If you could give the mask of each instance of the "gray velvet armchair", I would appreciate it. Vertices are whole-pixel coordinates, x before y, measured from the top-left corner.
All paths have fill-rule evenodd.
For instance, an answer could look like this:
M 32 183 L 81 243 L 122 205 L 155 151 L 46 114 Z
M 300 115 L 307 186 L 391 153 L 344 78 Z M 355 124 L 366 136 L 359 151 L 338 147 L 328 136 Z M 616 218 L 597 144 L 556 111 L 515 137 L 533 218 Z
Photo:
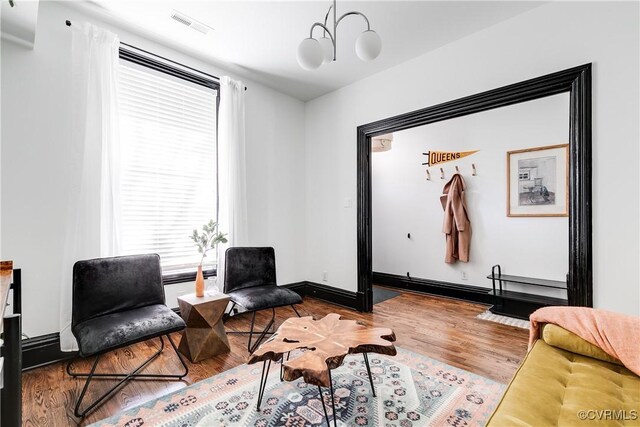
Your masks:
M 247 348 L 250 353 L 254 352 L 275 321 L 275 309 L 284 306 L 291 306 L 297 315 L 300 316 L 294 305 L 302 303 L 302 298 L 295 292 L 289 289 L 277 286 L 276 277 L 275 252 L 273 247 L 234 247 L 226 249 L 225 258 L 224 292 L 230 297 L 233 304 L 231 310 L 237 305 L 252 313 L 252 317 Z M 252 344 L 254 331 L 256 312 L 270 308 L 272 312 L 271 320 Z
M 73 371 L 71 361 L 67 366 L 67 373 L 74 377 L 83 377 L 87 378 L 74 410 L 74 414 L 81 418 L 101 404 L 114 392 L 128 381 L 136 378 L 155 379 L 181 379 L 188 373 L 188 369 L 169 334 L 185 329 L 185 323 L 179 316 L 166 306 L 165 301 L 160 262 L 160 257 L 155 254 L 126 256 L 79 261 L 74 265 L 73 276 L 72 331 L 78 342 L 79 354 L 82 358 L 96 357 L 89 373 L 78 373 Z M 159 350 L 143 363 L 130 373 L 96 372 L 101 356 L 111 351 L 154 338 L 159 338 Z M 163 352 L 164 344 L 163 336 L 166 336 L 177 355 L 184 369 L 184 373 L 172 375 L 160 374 L 144 374 L 138 373 Z M 81 411 L 80 407 L 89 385 L 92 379 L 121 379 L 118 383 Z

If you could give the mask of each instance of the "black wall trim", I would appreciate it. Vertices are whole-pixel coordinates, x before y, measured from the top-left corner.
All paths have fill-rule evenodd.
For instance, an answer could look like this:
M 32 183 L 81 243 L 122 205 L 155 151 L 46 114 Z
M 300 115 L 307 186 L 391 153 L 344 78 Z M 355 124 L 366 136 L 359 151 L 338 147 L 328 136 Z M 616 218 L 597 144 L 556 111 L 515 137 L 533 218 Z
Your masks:
M 363 311 L 373 311 L 372 292 L 372 237 L 371 218 L 372 212 L 371 187 L 370 139 L 374 136 L 450 119 L 562 93 L 569 92 L 570 100 L 570 119 L 569 142 L 570 147 L 569 220 L 569 254 L 568 305 L 592 307 L 593 303 L 592 251 L 592 191 L 591 150 L 592 140 L 591 117 L 592 113 L 591 76 L 592 64 L 585 64 L 580 66 L 452 101 L 359 126 L 357 130 L 357 237 L 358 307 Z
M 60 349 L 60 337 L 59 333 L 53 333 L 23 340 L 22 345 L 22 352 L 23 360 L 22 367 L 24 371 L 57 362 L 73 358 L 77 356 L 77 352 L 62 352 Z
M 332 303 L 338 305 L 357 310 L 357 300 L 356 293 L 312 282 L 306 282 L 305 295 L 324 300 Z
M 477 286 L 456 284 L 452 283 L 419 278 L 410 278 L 406 276 L 377 272 L 373 272 L 372 277 L 373 283 L 396 288 L 405 289 L 417 292 L 442 296 L 482 303 L 493 304 L 492 296 L 488 294 L 491 289 Z
M 357 293 L 333 287 L 326 285 L 308 281 L 304 281 L 282 286 L 284 286 L 293 290 L 303 296 L 309 296 L 327 301 L 337 305 L 342 306 L 359 311 Z
M 306 295 L 305 294 L 306 287 L 308 282 L 304 281 L 300 281 L 302 282 L 297 282 L 289 284 L 283 285 L 282 286 L 295 291 L 301 295 L 302 296 Z

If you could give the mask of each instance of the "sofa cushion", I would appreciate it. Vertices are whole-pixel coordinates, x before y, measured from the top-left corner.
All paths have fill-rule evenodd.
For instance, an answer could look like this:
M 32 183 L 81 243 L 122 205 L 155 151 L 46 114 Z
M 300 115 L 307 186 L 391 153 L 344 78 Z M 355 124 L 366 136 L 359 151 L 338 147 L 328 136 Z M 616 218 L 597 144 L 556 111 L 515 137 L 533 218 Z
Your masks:
M 575 334 L 561 327 L 554 324 L 544 324 L 542 331 L 542 339 L 549 345 L 574 353 L 617 364 L 622 365 L 620 361 L 604 352 L 603 350 L 587 341 Z
M 640 378 L 622 366 L 574 353 L 549 345 L 543 340 L 537 340 L 513 378 L 496 410 L 487 423 L 488 426 L 549 426 L 553 425 L 568 426 L 631 425 L 640 426 L 640 418 L 631 416 L 640 406 Z M 615 421 L 605 420 L 580 419 L 579 412 L 590 410 L 626 410 L 626 418 Z
M 73 332 L 77 340 L 81 356 L 85 357 L 104 352 L 184 329 L 185 324 L 182 318 L 163 304 L 158 304 L 115 313 L 91 319 L 74 326 Z

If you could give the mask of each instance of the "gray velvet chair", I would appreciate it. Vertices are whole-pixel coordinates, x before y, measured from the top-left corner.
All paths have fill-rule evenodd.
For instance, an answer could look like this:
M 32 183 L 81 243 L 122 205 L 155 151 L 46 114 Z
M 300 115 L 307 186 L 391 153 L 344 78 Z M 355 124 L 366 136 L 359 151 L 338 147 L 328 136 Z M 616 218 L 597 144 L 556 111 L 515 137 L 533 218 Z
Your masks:
M 74 414 L 81 418 L 94 409 L 128 381 L 136 378 L 153 379 L 181 379 L 188 374 L 188 369 L 169 334 L 185 329 L 185 323 L 178 315 L 166 306 L 165 301 L 160 262 L 160 257 L 154 254 L 94 259 L 78 261 L 73 268 L 72 332 L 77 340 L 81 358 L 95 357 L 90 373 L 78 373 L 71 371 L 72 361 L 67 364 L 67 373 L 74 377 L 87 377 L 86 381 L 74 409 Z M 117 349 L 154 338 L 159 338 L 160 349 L 130 373 L 96 373 L 96 368 L 102 355 Z M 184 368 L 184 373 L 172 375 L 166 374 L 144 374 L 138 373 L 163 352 L 165 334 Z M 94 379 L 121 379 L 118 383 L 80 412 L 80 407 L 90 382 Z
M 275 252 L 272 247 L 233 247 L 226 250 L 225 257 L 224 293 L 228 295 L 232 302 L 231 312 L 237 304 L 252 313 L 251 327 L 249 332 L 242 332 L 250 334 L 247 347 L 249 354 L 253 352 L 268 333 L 275 320 L 275 308 L 286 306 L 291 306 L 299 318 L 300 316 L 293 304 L 302 304 L 302 299 L 299 294 L 289 289 L 277 286 L 276 277 Z M 268 324 L 252 345 L 256 312 L 266 309 L 272 309 L 272 316 Z

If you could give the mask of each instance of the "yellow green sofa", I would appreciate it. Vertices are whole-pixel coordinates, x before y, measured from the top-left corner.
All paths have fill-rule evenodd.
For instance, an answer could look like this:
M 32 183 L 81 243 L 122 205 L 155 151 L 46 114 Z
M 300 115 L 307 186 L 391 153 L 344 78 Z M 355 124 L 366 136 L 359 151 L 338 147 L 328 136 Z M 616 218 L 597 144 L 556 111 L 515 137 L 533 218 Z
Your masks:
M 542 327 L 541 339 L 537 340 L 514 376 L 499 404 L 487 423 L 491 427 L 544 426 L 640 426 L 640 378 L 602 350 L 574 334 L 556 325 L 548 324 Z

